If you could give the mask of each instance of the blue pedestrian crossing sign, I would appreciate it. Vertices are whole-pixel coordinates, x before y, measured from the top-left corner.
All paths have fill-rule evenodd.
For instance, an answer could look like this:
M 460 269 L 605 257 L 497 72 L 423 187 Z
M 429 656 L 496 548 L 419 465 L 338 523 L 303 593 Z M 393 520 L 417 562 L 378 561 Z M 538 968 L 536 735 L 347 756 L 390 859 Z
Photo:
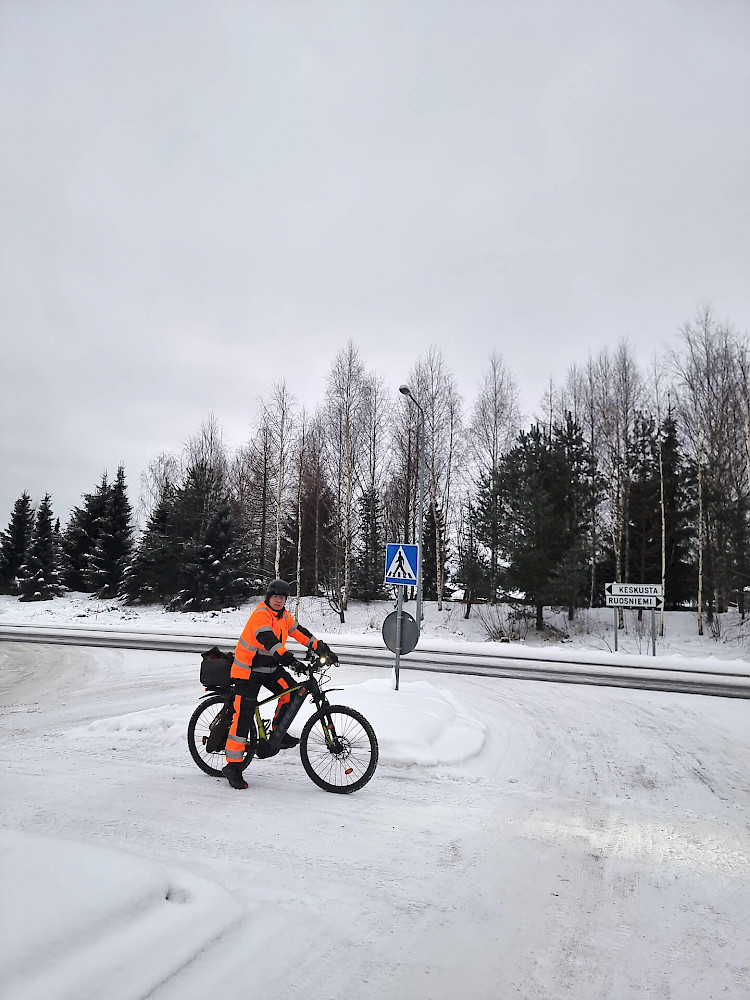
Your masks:
M 419 546 L 415 544 L 387 543 L 386 548 L 386 563 L 385 584 L 415 586 L 417 582 L 417 573 Z

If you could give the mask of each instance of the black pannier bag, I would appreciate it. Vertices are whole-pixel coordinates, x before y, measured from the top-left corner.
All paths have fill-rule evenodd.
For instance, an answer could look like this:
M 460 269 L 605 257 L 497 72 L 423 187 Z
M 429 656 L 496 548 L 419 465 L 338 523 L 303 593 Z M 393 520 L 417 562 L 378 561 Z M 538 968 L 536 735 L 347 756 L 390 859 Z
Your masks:
M 200 682 L 207 688 L 225 688 L 230 686 L 230 672 L 234 657 L 233 653 L 221 651 L 218 647 L 213 647 L 202 654 L 200 672 Z
M 218 713 L 209 727 L 209 735 L 205 744 L 205 748 L 208 753 L 215 753 L 222 752 L 225 748 L 227 739 L 233 718 L 234 710 L 232 703 L 230 702 Z

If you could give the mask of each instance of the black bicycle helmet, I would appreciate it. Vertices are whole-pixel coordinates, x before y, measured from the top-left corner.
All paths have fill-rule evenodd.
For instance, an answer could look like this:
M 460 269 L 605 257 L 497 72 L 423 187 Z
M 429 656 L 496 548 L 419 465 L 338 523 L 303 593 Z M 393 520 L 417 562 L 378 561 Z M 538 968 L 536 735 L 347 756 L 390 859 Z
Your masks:
M 289 597 L 291 593 L 291 587 L 287 582 L 281 579 L 275 579 L 269 583 L 266 589 L 266 598 L 276 595 L 280 595 L 285 597 Z

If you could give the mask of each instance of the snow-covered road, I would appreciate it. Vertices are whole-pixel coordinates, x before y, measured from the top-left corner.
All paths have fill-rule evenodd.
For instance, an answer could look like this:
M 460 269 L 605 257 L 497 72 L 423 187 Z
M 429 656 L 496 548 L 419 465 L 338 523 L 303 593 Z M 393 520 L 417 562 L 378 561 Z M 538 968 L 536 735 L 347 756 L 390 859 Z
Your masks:
M 370 785 L 352 796 L 326 795 L 307 779 L 295 750 L 250 766 L 250 790 L 240 794 L 199 772 L 187 754 L 183 730 L 200 693 L 195 655 L 6 643 L 0 646 L 0 675 L 4 890 L 2 958 L 7 1000 L 101 997 L 191 1000 L 205 995 L 343 1000 L 490 998 L 679 998 L 745 1000 L 750 992 L 750 716 L 747 701 L 454 676 L 422 680 L 402 669 L 400 693 L 387 690 L 380 671 L 344 667 L 336 674 L 337 700 L 357 706 L 374 722 L 381 742 L 381 763 Z

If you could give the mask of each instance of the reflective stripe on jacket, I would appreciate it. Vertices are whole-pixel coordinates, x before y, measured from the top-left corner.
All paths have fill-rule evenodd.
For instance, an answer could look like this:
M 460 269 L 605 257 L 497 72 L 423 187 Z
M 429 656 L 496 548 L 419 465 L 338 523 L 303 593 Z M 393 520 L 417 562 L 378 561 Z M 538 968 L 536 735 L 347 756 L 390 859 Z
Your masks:
M 290 635 L 303 645 L 315 647 L 316 641 L 309 631 L 298 624 L 285 608 L 277 613 L 264 601 L 253 610 L 237 643 L 231 676 L 237 679 L 249 679 L 251 670 L 260 673 L 270 673 L 279 666 L 279 657 L 287 652 L 286 643 Z

